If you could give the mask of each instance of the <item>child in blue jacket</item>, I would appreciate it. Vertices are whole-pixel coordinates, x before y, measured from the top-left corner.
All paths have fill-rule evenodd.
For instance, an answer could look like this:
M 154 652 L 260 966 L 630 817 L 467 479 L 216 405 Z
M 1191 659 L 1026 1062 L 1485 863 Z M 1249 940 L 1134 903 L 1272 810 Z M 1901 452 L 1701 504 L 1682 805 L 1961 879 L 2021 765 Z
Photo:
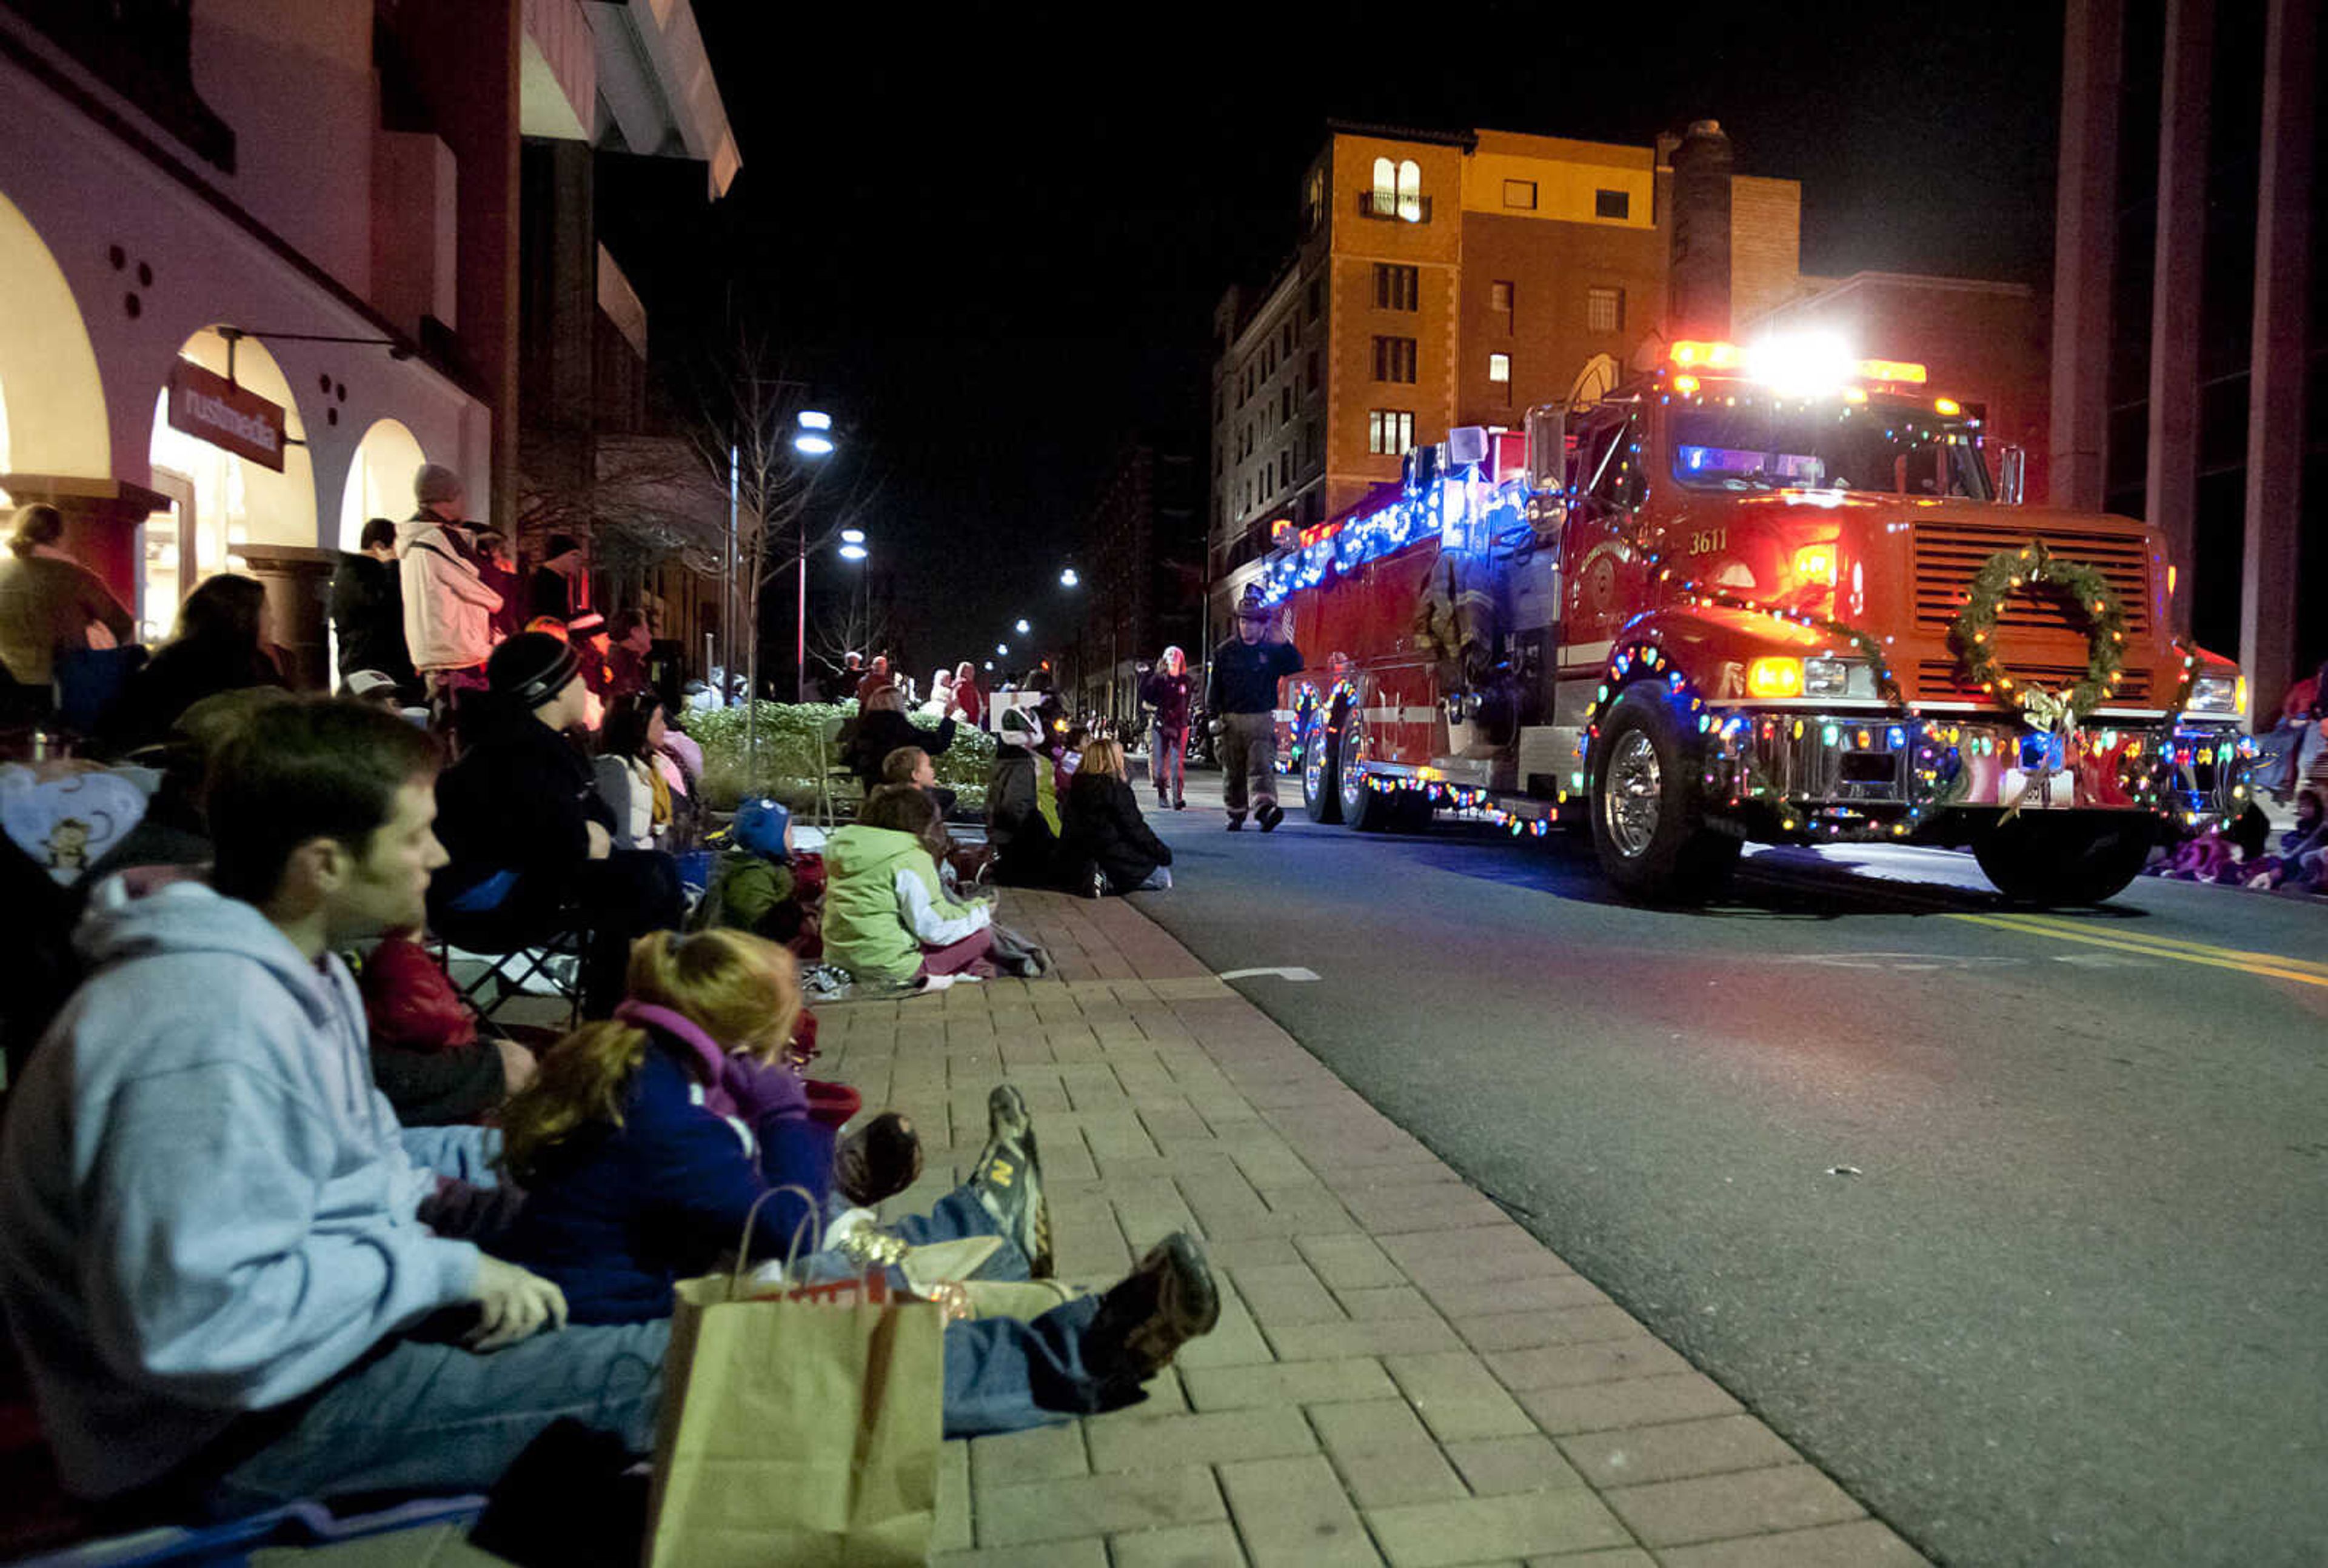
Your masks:
M 530 1192 L 522 1216 L 498 1250 L 559 1285 L 575 1323 L 638 1322 L 671 1315 L 676 1281 L 709 1272 L 741 1242 L 746 1214 L 772 1188 L 798 1186 L 811 1196 L 778 1192 L 760 1210 L 750 1244 L 753 1259 L 784 1258 L 797 1228 L 821 1221 L 831 1178 L 832 1134 L 812 1116 L 804 1082 L 782 1056 L 800 1000 L 794 962 L 783 948 L 741 931 L 715 930 L 644 936 L 632 949 L 628 996 L 612 1020 L 587 1025 L 549 1051 L 537 1081 L 504 1110 L 504 1166 Z M 943 1385 L 945 1430 L 953 1437 L 1010 1431 L 1131 1404 L 1185 1340 L 1210 1330 L 1217 1317 L 1217 1293 L 1197 1244 L 1183 1232 L 1160 1242 L 1133 1272 L 1103 1295 L 1071 1300 L 1029 1321 L 997 1317 L 948 1324 Z M 1050 1228 L 1033 1127 L 1022 1097 L 1006 1084 L 990 1096 L 990 1137 L 969 1183 L 892 1230 L 908 1244 L 992 1235 L 1004 1241 L 989 1275 L 1047 1277 L 1051 1268 Z

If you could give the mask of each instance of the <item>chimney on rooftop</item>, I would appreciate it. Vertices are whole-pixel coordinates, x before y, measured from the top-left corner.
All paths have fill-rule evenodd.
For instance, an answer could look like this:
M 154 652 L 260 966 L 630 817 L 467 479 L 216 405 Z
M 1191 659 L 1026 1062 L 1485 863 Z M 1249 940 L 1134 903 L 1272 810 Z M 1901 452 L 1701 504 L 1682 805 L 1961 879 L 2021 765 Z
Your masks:
M 1669 338 L 1725 339 L 1731 329 L 1732 221 L 1732 179 L 1734 163 L 1732 144 L 1716 119 L 1693 121 L 1671 155 L 1673 218 L 1669 272 Z

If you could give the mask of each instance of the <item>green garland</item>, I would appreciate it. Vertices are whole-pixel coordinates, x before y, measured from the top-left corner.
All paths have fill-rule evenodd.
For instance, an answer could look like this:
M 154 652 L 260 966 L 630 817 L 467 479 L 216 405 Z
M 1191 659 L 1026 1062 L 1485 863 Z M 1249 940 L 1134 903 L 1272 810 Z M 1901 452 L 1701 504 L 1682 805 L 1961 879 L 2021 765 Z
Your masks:
M 2042 729 L 2072 728 L 2114 694 L 2123 670 L 2126 615 L 2123 603 L 2100 569 L 2054 557 L 2041 540 L 2019 550 L 2000 551 L 1986 561 L 1973 578 L 1966 605 L 1951 624 L 1951 635 L 1970 679 L 2008 711 L 2027 716 Z M 2088 624 L 2088 654 L 2086 676 L 2066 693 L 2055 693 L 2015 678 L 1997 658 L 1994 640 L 2004 600 L 2023 588 L 2046 588 L 2071 601 Z

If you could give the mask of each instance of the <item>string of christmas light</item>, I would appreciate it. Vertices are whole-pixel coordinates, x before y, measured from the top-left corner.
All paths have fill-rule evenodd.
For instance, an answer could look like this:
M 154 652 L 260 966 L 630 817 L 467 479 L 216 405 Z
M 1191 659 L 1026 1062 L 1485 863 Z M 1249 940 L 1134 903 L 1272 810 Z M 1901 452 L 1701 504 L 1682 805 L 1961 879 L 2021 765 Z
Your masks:
M 1973 577 L 1964 606 L 1950 624 L 1951 638 L 1970 678 L 2010 712 L 2060 717 L 2073 728 L 2114 693 L 2123 672 L 2126 616 L 2124 603 L 2098 568 L 2055 557 L 2040 539 L 2016 551 L 2001 551 L 1989 558 Z M 2056 693 L 2015 679 L 1997 657 L 1994 640 L 2004 603 L 2014 592 L 2047 588 L 2070 601 L 2088 629 L 2087 674 L 2066 693 Z

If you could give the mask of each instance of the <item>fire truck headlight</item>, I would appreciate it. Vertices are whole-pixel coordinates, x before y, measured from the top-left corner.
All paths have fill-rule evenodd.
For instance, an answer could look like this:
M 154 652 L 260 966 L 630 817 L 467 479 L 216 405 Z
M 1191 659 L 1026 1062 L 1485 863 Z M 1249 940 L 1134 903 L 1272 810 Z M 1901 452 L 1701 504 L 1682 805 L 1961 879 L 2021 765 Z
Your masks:
M 2234 715 L 2240 710 L 2242 694 L 2238 689 L 2244 682 L 2230 677 L 2208 676 L 2198 679 L 2193 683 L 2186 712 Z
M 1816 658 L 1804 661 L 1804 688 L 1806 694 L 1815 696 L 1844 696 L 1848 690 L 1849 664 L 1843 660 Z
M 1748 667 L 1746 684 L 1750 696 L 1763 698 L 1793 698 L 1804 693 L 1804 661 L 1788 657 L 1767 657 L 1754 660 Z

